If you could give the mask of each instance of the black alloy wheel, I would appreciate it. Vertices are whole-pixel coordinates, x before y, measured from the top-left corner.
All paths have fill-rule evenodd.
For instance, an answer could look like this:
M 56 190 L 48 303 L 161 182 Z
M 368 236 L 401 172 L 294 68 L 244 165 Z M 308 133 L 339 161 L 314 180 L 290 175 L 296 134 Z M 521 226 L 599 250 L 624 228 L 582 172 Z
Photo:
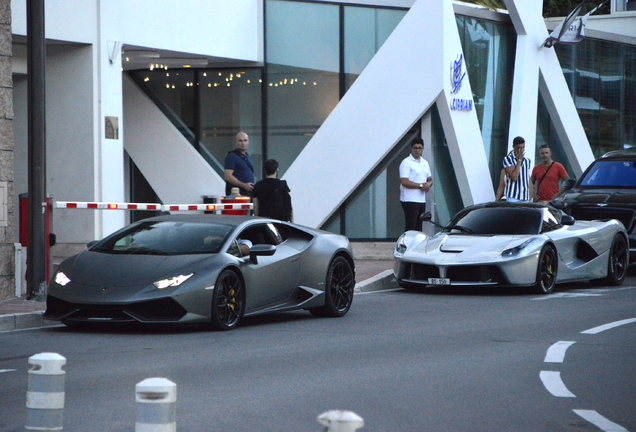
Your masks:
M 325 302 L 324 306 L 310 309 L 310 313 L 315 316 L 338 317 L 342 317 L 347 313 L 351 306 L 353 298 L 355 283 L 354 273 L 350 264 L 344 257 L 338 255 L 331 263 L 328 269 L 327 274 L 325 292 Z
M 627 242 L 624 236 L 620 234 L 616 234 L 614 238 L 610 249 L 610 253 L 608 261 L 608 272 L 607 277 L 603 280 L 607 285 L 614 286 L 618 286 L 622 284 L 626 276 L 629 263 L 629 251 Z
M 545 245 L 542 249 L 539 258 L 536 283 L 534 288 L 537 293 L 542 294 L 548 294 L 553 291 L 556 283 L 557 271 L 557 253 L 553 246 L 549 245 Z
M 216 330 L 231 330 L 236 328 L 244 313 L 245 307 L 245 289 L 241 280 L 237 274 L 231 270 L 224 270 L 220 275 L 215 286 L 212 300 L 211 315 L 211 326 Z

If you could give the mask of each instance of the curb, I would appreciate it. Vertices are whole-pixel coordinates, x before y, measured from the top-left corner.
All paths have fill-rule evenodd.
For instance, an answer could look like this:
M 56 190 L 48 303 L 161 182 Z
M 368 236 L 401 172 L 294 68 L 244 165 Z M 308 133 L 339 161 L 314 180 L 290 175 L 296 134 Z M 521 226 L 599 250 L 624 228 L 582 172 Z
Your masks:
M 0 316 L 0 332 L 8 332 L 16 330 L 29 329 L 61 325 L 60 323 L 52 321 L 46 320 L 43 317 L 44 311 L 37 311 L 39 312 L 21 313 Z
M 360 283 L 355 286 L 354 293 L 363 293 L 376 291 L 389 289 L 400 288 L 394 276 L 393 271 L 389 269 L 382 272 Z

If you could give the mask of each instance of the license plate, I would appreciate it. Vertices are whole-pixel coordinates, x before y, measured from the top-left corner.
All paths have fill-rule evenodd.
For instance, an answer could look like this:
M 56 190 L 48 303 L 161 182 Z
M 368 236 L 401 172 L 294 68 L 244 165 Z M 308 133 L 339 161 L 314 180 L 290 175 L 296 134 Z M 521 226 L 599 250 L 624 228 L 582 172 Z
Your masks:
M 450 279 L 448 278 L 429 278 L 428 280 L 428 284 L 433 285 L 450 285 Z

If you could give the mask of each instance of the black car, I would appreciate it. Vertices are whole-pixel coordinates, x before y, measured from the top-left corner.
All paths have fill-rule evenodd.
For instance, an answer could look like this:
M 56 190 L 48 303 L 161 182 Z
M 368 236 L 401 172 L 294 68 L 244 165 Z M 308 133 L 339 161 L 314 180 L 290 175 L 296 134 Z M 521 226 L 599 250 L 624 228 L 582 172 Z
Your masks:
M 631 261 L 636 260 L 636 233 L 634 220 L 636 213 L 636 148 L 631 150 L 611 151 L 592 163 L 586 170 L 578 181 L 569 180 L 564 183 L 566 191 L 559 197 L 551 201 L 552 205 L 571 215 L 578 220 L 595 220 L 616 219 L 622 222 L 628 232 Z

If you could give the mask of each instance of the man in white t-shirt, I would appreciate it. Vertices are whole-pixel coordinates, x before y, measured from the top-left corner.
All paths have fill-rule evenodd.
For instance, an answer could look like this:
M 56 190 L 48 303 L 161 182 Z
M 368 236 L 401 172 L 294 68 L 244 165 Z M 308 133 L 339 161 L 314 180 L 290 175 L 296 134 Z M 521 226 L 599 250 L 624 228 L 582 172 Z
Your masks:
M 422 230 L 422 222 L 419 216 L 426 211 L 426 199 L 425 194 L 429 191 L 432 186 L 433 182 L 431 171 L 428 163 L 422 156 L 424 148 L 424 141 L 420 138 L 415 138 L 411 144 L 411 154 L 401 162 L 399 169 L 400 181 L 400 200 L 405 216 L 405 231 L 412 230 Z

